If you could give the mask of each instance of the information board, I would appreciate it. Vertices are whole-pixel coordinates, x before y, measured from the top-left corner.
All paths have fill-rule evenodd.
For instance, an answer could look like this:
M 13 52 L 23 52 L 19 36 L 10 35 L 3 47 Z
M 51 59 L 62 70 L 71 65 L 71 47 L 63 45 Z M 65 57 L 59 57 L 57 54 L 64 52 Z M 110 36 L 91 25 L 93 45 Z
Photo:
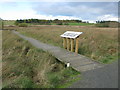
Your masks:
M 83 33 L 84 32 L 77 32 L 71 31 L 67 31 L 63 34 L 59 36 L 67 38 L 73 38 L 74 39 L 78 37 L 79 35 Z

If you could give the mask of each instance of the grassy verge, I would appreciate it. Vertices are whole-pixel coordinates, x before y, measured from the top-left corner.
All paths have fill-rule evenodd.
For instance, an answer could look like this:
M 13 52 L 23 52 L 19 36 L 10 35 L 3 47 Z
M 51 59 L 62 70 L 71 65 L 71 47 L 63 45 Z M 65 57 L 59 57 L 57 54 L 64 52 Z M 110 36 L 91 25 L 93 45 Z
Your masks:
M 65 88 L 66 87 L 72 83 L 74 81 L 78 80 L 78 78 L 76 76 L 80 74 L 80 73 L 70 68 L 65 68 L 65 65 L 60 62 L 54 57 L 50 54 L 34 47 L 26 41 L 13 34 L 9 31 L 3 31 L 3 51 L 2 70 L 2 74 L 3 88 L 52 88 L 63 87 L 63 83 Z

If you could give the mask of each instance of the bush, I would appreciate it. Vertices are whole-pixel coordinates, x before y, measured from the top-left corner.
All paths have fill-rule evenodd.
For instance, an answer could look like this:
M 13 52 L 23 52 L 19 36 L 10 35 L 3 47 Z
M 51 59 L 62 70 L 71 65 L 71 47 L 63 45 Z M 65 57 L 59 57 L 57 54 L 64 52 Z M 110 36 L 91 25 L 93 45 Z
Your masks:
M 95 25 L 97 26 L 95 27 L 109 27 L 109 24 L 107 23 L 100 23 Z
M 20 27 L 25 27 L 29 26 L 25 23 L 21 23 L 17 25 Z
M 14 25 L 19 25 L 19 23 L 17 22 L 15 22 Z
M 62 24 L 64 23 L 61 22 L 57 23 L 57 25 L 64 25 Z

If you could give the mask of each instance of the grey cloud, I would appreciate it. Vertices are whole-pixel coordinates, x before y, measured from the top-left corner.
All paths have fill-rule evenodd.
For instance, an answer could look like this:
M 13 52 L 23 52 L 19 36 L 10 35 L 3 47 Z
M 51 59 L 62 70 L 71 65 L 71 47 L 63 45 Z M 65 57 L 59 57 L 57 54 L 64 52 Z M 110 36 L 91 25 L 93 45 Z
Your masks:
M 42 3 L 43 2 L 39 3 L 35 3 L 33 9 L 36 10 L 38 14 L 48 15 L 59 16 L 57 15 L 66 16 L 75 16 L 80 17 L 86 19 L 90 19 L 88 18 L 94 19 L 95 17 L 107 14 L 112 14 L 113 16 L 117 16 L 118 10 L 117 12 L 118 5 L 117 7 L 117 3 L 109 2 L 46 2 Z

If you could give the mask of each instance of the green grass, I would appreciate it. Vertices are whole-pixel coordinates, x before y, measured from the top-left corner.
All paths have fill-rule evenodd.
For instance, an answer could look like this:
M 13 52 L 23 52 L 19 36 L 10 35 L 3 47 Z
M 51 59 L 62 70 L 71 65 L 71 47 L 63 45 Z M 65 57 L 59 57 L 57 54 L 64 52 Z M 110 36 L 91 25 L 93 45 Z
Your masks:
M 66 86 L 70 86 L 72 83 L 75 82 L 75 81 L 80 80 L 80 77 L 78 78 L 78 77 L 75 77 L 76 75 L 78 75 L 79 73 L 75 71 L 71 68 L 64 69 L 62 71 L 58 73 L 55 72 L 54 73 L 51 73 L 51 72 L 47 74 L 48 75 L 48 78 L 51 84 L 52 83 L 53 87 L 50 88 L 65 88 Z M 71 79 L 67 80 L 67 82 L 69 82 L 69 83 L 65 83 L 66 81 L 63 81 L 63 77 L 60 76 L 64 76 L 65 78 L 68 78 L 68 77 Z M 74 77 L 75 77 L 75 78 Z
M 114 60 L 118 60 L 118 54 L 112 56 L 112 55 L 109 54 L 107 55 L 99 60 L 101 61 L 99 62 L 104 63 L 110 63 L 114 61 Z
M 14 25 L 15 21 L 16 20 L 4 20 L 4 25 Z
M 38 49 L 37 49 L 30 44 L 29 42 L 24 40 L 13 34 L 9 31 L 3 31 L 3 50 L 2 70 L 2 74 L 3 88 L 51 88 L 49 87 L 55 88 L 59 86 L 60 87 L 63 85 L 61 84 L 66 84 L 64 87 L 65 87 L 69 86 L 67 84 L 69 83 L 73 83 L 73 81 L 75 81 L 77 77 L 76 76 L 80 74 L 80 73 L 70 68 L 66 68 L 64 64 L 58 61 L 57 59 L 47 52 L 42 51 L 44 50 Z M 70 77 L 74 75 L 74 79 Z
M 89 23 L 68 23 L 69 25 L 73 25 L 84 26 L 93 25 L 95 24 Z
M 78 26 L 83 26 L 94 25 L 93 23 L 67 23 L 67 25 L 72 25 L 75 26 L 73 25 Z M 38 23 L 34 23 L 32 24 L 27 24 L 30 25 L 41 25 Z M 50 23 L 50 25 L 59 25 L 55 23 L 54 23 Z M 64 25 L 65 25 L 65 23 L 61 24 Z M 44 25 L 44 24 L 43 23 L 43 25 Z
M 68 25 L 72 25 L 75 26 L 73 25 L 78 26 L 82 26 L 95 25 L 92 23 L 68 23 Z M 4 20 L 4 25 L 15 25 L 15 20 Z M 25 23 L 29 26 L 34 25 L 40 25 L 42 24 L 36 23 Z M 58 25 L 55 23 L 50 23 L 50 25 Z M 64 22 L 63 25 L 65 25 Z M 43 25 L 45 25 L 44 23 Z

